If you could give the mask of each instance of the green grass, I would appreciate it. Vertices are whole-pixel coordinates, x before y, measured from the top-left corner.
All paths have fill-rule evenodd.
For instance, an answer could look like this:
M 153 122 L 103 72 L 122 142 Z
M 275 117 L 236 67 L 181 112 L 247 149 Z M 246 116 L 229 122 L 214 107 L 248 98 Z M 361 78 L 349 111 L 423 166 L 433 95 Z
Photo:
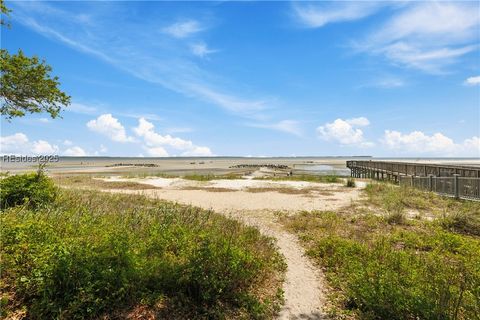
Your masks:
M 330 297 L 334 305 L 330 311 L 335 317 L 361 319 L 480 319 L 480 237 L 465 226 L 472 226 L 478 217 L 478 203 L 449 199 L 411 189 L 405 189 L 385 184 L 367 186 L 367 207 L 354 205 L 339 212 L 306 212 L 288 217 L 281 217 L 282 223 L 291 231 L 299 235 L 310 256 L 324 269 L 331 288 Z M 438 211 L 438 217 L 432 221 L 411 219 L 404 221 L 403 210 L 410 208 Z M 390 210 L 390 215 L 379 215 L 377 209 Z M 462 212 L 467 215 L 453 219 L 453 212 Z M 444 217 L 450 217 L 451 221 L 447 223 Z
M 241 179 L 243 174 L 237 173 L 233 173 L 217 175 L 213 174 L 199 174 L 195 173 L 183 175 L 175 175 L 164 173 L 155 172 L 157 173 L 132 173 L 122 176 L 128 178 L 145 178 L 149 177 L 172 178 L 182 178 L 187 180 L 202 181 L 208 181 L 222 179 Z
M 305 181 L 309 182 L 330 183 L 337 183 L 341 181 L 341 180 L 338 176 L 334 175 L 294 175 L 290 176 L 286 176 L 264 177 L 257 177 L 253 179 L 258 180 L 263 180 L 284 181 Z
M 240 179 L 242 178 L 242 174 L 231 173 L 229 174 L 220 175 L 206 174 L 190 174 L 182 176 L 182 178 L 187 180 L 202 181 L 207 181 L 223 179 L 233 180 L 234 179 Z
M 33 211 L 21 206 L 1 211 L 1 235 L 2 279 L 0 283 L 2 294 L 2 317 L 22 316 L 33 319 L 80 319 L 107 317 L 125 318 L 130 311 L 145 308 L 160 318 L 207 318 L 211 319 L 238 318 L 272 318 L 281 300 L 281 285 L 285 264 L 277 251 L 272 239 L 262 236 L 257 230 L 209 211 L 146 198 L 141 196 L 106 194 L 96 191 L 62 190 L 57 202 L 47 207 Z
M 159 188 L 151 185 L 139 183 L 131 181 L 109 181 L 98 179 L 101 177 L 96 178 L 91 176 L 78 175 L 76 176 L 57 176 L 52 179 L 59 185 L 66 187 L 84 188 L 109 189 L 117 189 L 136 190 L 159 189 Z
M 179 176 L 174 175 L 165 173 L 163 172 L 130 172 L 122 175 L 122 178 L 146 178 L 150 177 L 167 178 L 178 178 Z
M 386 211 L 389 216 L 396 217 L 402 216 L 406 210 L 416 210 L 422 213 L 428 213 L 434 216 L 439 224 L 446 229 L 451 231 L 480 236 L 480 202 L 463 200 L 456 200 L 452 198 L 439 196 L 433 193 L 420 190 L 408 187 L 399 187 L 385 183 L 368 184 L 365 190 L 368 197 L 367 202 Z
M 332 297 L 339 309 L 331 311 L 339 316 L 351 314 L 360 319 L 478 319 L 480 310 L 480 240 L 473 238 L 451 233 L 429 223 L 412 226 L 391 225 L 381 217 L 370 215 L 356 217 L 344 216 L 330 212 L 314 212 L 302 214 L 291 218 L 284 218 L 284 223 L 293 231 L 300 235 L 308 249 L 308 254 L 323 267 L 334 293 Z

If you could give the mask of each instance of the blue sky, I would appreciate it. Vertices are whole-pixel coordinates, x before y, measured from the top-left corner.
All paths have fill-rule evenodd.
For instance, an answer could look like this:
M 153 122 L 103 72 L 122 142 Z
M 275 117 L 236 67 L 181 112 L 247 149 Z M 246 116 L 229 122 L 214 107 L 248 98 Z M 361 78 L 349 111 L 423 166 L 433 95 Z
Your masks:
M 6 121 L 2 119 L 1 153 L 119 156 L 172 156 L 235 155 L 243 156 L 360 155 L 389 156 L 480 156 L 480 2 L 158 2 L 122 1 L 100 2 L 32 2 L 10 1 L 6 3 L 11 10 L 11 29 L 2 30 L 1 46 L 12 52 L 22 48 L 25 53 L 46 59 L 61 82 L 61 88 L 72 96 L 72 105 L 63 112 L 63 119 L 50 119 L 44 114 Z

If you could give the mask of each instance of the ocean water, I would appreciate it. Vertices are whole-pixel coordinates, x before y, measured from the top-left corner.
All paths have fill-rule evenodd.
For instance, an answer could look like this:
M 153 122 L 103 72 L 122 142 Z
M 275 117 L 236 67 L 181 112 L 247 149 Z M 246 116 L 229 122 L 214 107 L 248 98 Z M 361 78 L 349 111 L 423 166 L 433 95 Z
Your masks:
M 303 171 L 308 174 L 323 175 L 331 175 L 346 176 L 350 175 L 350 171 L 348 168 L 344 168 L 337 166 L 330 165 L 324 164 L 295 164 L 294 167 L 294 172 L 298 174 Z
M 48 172 L 77 172 L 84 171 L 113 173 L 119 171 L 123 172 L 136 171 L 168 172 L 184 172 L 210 173 L 231 171 L 230 166 L 242 164 L 281 164 L 290 166 L 296 174 L 331 174 L 343 176 L 350 174 L 350 170 L 346 167 L 346 160 L 372 160 L 443 164 L 473 166 L 480 166 L 480 158 L 380 158 L 353 156 L 355 157 L 335 157 L 330 157 L 183 157 L 153 158 L 147 157 L 143 158 L 137 157 L 59 157 L 58 162 L 52 162 L 47 165 Z M 30 171 L 38 168 L 38 163 L 6 162 L 0 155 L 0 168 L 2 172 L 9 171 Z M 155 164 L 156 166 L 152 168 L 111 167 L 111 165 L 120 163 L 125 164 Z

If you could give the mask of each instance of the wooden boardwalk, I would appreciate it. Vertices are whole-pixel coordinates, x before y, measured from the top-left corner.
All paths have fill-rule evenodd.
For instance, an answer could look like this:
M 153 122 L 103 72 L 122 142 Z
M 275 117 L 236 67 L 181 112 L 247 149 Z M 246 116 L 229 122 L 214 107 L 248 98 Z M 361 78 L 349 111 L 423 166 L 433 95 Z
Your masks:
M 347 161 L 347 166 L 351 171 L 351 176 L 358 178 L 366 178 L 382 180 L 388 180 L 403 185 L 407 185 L 429 191 L 458 198 L 471 199 L 480 200 L 480 167 L 470 166 L 448 165 L 382 161 L 353 161 Z

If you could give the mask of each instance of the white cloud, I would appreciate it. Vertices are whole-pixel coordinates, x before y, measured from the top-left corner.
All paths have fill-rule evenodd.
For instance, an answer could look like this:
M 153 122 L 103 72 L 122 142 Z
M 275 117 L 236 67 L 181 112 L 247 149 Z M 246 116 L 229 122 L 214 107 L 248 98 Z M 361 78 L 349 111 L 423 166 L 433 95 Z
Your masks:
M 185 38 L 190 36 L 203 30 L 205 30 L 204 29 L 198 21 L 194 20 L 187 20 L 185 21 L 177 22 L 173 24 L 162 29 L 163 32 L 168 34 L 176 38 Z
M 391 78 L 387 78 L 389 79 L 383 79 L 377 82 L 377 87 L 386 88 L 396 88 L 405 86 L 405 82 L 401 79 Z
M 25 134 L 21 133 L 15 133 L 15 134 L 8 136 L 4 136 L 0 137 L 0 153 L 3 154 L 22 154 L 25 152 L 27 144 L 29 143 L 28 137 Z
M 63 143 L 65 146 L 69 146 L 73 145 L 73 142 L 67 139 L 68 140 L 64 140 Z
M 104 154 L 108 151 L 107 147 L 106 147 L 102 144 L 101 144 L 98 151 L 97 149 L 94 153 L 95 156 L 98 156 Z
M 70 148 L 69 148 L 64 151 L 63 154 L 66 156 L 87 156 L 87 154 L 81 147 L 75 146 Z
M 358 88 L 371 87 L 387 89 L 403 87 L 406 85 L 406 81 L 403 79 L 397 77 L 391 76 L 385 76 L 374 80 L 368 83 L 358 86 Z
M 144 148 L 149 155 L 158 156 L 168 156 L 168 152 L 163 148 L 168 147 L 184 152 L 180 155 L 187 156 L 207 156 L 212 155 L 211 150 L 207 147 L 194 145 L 192 141 L 186 140 L 168 135 L 162 135 L 156 132 L 153 124 L 145 119 L 140 117 L 138 126 L 133 129 L 136 135 L 143 138 L 145 144 Z
M 471 86 L 480 85 L 480 76 L 474 76 L 467 78 L 463 84 Z
M 356 45 L 358 49 L 375 54 L 383 55 L 393 63 L 422 70 L 431 73 L 439 73 L 444 72 L 445 67 L 457 62 L 459 58 L 468 53 L 478 50 L 478 29 L 480 25 L 480 16 L 478 12 L 478 5 L 474 2 L 439 2 L 426 1 L 410 3 L 401 7 L 400 13 L 395 14 L 384 25 L 380 25 L 378 29 L 369 35 L 367 40 Z
M 416 152 L 452 152 L 455 148 L 455 144 L 452 139 L 449 138 L 440 133 L 436 133 L 431 136 L 429 136 L 420 131 L 414 131 L 408 134 L 402 134 L 402 132 L 386 130 L 385 132 L 383 141 L 386 146 L 391 149 L 395 149 L 406 150 Z
M 388 59 L 406 66 L 415 68 L 432 73 L 441 73 L 445 65 L 449 65 L 455 63 L 458 58 L 475 50 L 477 47 L 472 45 L 455 48 L 444 47 L 442 48 L 424 48 L 418 45 L 413 45 L 402 42 L 397 42 L 383 48 L 378 51 L 384 54 Z
M 354 145 L 360 147 L 369 147 L 373 146 L 373 142 L 365 141 L 362 130 L 354 127 L 359 126 L 365 126 L 369 125 L 368 119 L 364 117 L 358 117 L 360 118 L 347 119 L 349 120 L 337 119 L 331 123 L 327 123 L 317 128 L 317 133 L 319 136 L 321 138 L 328 141 L 335 141 L 343 145 Z
M 132 142 L 133 138 L 127 136 L 125 129 L 121 123 L 115 118 L 110 114 L 102 114 L 97 119 L 89 121 L 86 125 L 89 129 L 93 131 L 104 135 L 108 137 L 112 140 L 118 142 Z
M 450 138 L 441 133 L 435 133 L 432 135 L 428 135 L 420 131 L 415 131 L 404 134 L 398 131 L 394 131 L 386 130 L 382 142 L 389 149 L 398 151 L 404 154 L 412 153 L 417 154 L 430 154 L 444 156 L 459 155 L 476 156 L 480 156 L 480 138 L 475 136 L 469 139 L 464 140 L 463 143 L 456 143 Z
M 210 149 L 207 147 L 198 146 L 194 146 L 193 148 L 182 153 L 181 156 L 213 156 L 213 155 Z
M 189 127 L 167 127 L 169 128 L 165 128 L 165 131 L 172 134 L 175 133 L 190 133 L 194 131 L 194 129 Z
M 474 154 L 478 157 L 480 157 L 480 137 L 476 136 L 473 137 L 465 140 L 464 139 L 463 146 L 468 150 L 472 150 L 473 154 Z
M 330 23 L 358 20 L 368 16 L 376 12 L 382 4 L 381 3 L 365 2 L 355 2 L 322 3 L 304 5 L 304 4 L 294 4 L 294 12 L 297 19 L 304 25 L 311 28 L 318 28 Z
M 203 42 L 199 42 L 191 45 L 190 47 L 193 54 L 202 58 L 203 58 L 212 53 L 218 52 L 215 50 L 208 48 L 207 44 Z
M 208 86 L 203 85 L 198 83 L 192 83 L 188 84 L 188 91 L 204 100 L 211 102 L 228 110 L 237 113 L 245 115 L 250 115 L 262 110 L 266 109 L 266 101 L 262 100 L 247 100 L 231 95 L 223 93 Z
M 302 135 L 302 130 L 301 130 L 299 122 L 294 120 L 283 120 L 276 123 L 267 124 L 261 123 L 251 123 L 247 124 L 247 126 L 259 128 L 263 128 L 268 129 L 275 130 L 295 135 L 300 136 Z
M 86 105 L 79 103 L 72 103 L 64 110 L 68 111 L 81 114 L 94 115 L 98 112 L 96 108 L 91 106 Z
M 354 118 L 345 120 L 347 123 L 353 126 L 368 126 L 370 123 L 368 119 L 364 117 L 357 117 L 359 118 Z
M 46 141 L 42 140 L 38 140 L 38 141 L 33 142 L 32 149 L 33 153 L 42 155 L 42 154 L 46 155 L 47 154 L 54 154 L 58 152 L 58 146 L 54 145 L 52 145 Z
M 59 149 L 57 145 L 53 145 L 48 142 L 44 140 L 39 140 L 30 142 L 27 136 L 23 133 L 16 133 L 9 136 L 4 136 L 0 137 L 0 153 L 3 154 L 30 155 L 46 155 L 53 154 L 57 153 Z
M 156 157 L 168 157 L 169 155 L 167 151 L 162 147 L 146 147 L 144 148 L 149 156 Z

